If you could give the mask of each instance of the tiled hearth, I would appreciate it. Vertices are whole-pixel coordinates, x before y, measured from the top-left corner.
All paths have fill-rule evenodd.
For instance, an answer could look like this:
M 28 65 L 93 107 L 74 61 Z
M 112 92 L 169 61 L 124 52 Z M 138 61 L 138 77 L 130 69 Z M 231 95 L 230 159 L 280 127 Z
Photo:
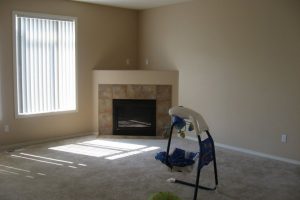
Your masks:
M 151 85 L 129 84 L 98 84 L 98 111 L 99 135 L 112 135 L 113 129 L 112 99 L 156 99 L 156 135 L 161 137 L 164 133 L 165 129 L 170 123 L 170 118 L 168 114 L 168 111 L 172 104 L 172 85 Z

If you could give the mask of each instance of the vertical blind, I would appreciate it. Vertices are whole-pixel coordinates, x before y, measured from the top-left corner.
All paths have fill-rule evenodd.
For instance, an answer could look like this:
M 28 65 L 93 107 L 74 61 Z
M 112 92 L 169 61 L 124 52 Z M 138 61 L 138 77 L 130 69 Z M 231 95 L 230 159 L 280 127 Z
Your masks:
M 26 115 L 65 111 L 76 110 L 76 78 L 75 55 L 75 20 L 56 19 L 27 16 L 15 14 L 16 42 L 16 85 L 17 105 L 18 115 Z

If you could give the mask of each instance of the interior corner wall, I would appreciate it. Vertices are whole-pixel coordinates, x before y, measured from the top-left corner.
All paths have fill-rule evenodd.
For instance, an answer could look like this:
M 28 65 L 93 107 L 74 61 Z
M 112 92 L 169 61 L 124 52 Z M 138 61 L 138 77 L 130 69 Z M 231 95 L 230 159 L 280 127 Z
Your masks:
M 131 61 L 131 68 L 137 66 L 137 35 L 138 15 L 137 11 L 89 4 L 63 0 L 1 0 L 0 3 L 0 145 L 7 145 L 24 142 L 32 142 L 36 140 L 43 140 L 55 137 L 70 136 L 93 131 L 93 118 L 92 71 L 94 67 L 104 67 L 108 69 L 111 67 L 120 67 L 124 66 L 128 57 Z M 14 100 L 13 60 L 12 31 L 12 11 L 38 12 L 39 13 L 77 17 L 77 54 L 78 96 L 78 112 L 74 113 L 39 117 L 35 117 L 15 119 Z M 10 129 L 10 133 L 4 133 L 4 125 L 9 125 Z
M 139 13 L 139 36 L 140 64 L 147 69 L 162 68 L 179 70 L 179 104 L 195 109 L 202 114 L 208 123 L 216 142 L 300 161 L 300 29 L 300 2 L 296 0 L 254 0 L 250 1 L 234 0 L 195 0 L 190 2 L 143 11 Z M 287 143 L 281 143 L 281 134 L 288 134 Z M 144 64 L 146 59 L 150 60 L 148 65 Z

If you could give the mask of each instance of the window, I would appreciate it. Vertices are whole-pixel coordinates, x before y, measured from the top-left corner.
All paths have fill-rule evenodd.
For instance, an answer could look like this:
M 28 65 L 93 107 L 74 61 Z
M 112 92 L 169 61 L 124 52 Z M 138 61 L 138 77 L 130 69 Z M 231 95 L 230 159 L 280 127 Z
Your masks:
M 76 80 L 76 36 L 75 32 L 76 28 L 76 19 L 71 17 L 53 16 L 39 14 L 18 12 L 13 12 L 14 24 L 14 46 L 15 76 L 16 116 L 18 117 L 41 114 L 55 113 L 65 111 L 76 111 L 77 107 Z

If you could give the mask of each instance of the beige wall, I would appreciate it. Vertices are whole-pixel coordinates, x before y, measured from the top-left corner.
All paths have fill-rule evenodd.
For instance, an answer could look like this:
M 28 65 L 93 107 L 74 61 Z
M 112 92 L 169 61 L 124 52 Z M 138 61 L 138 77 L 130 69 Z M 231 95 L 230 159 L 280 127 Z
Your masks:
M 179 104 L 192 108 L 200 112 L 207 121 L 217 142 L 292 159 L 300 160 L 300 20 L 300 0 L 225 0 L 196 0 L 191 2 L 144 11 L 140 13 L 139 23 L 140 33 L 140 59 L 144 68 L 179 69 Z M 280 137 L 281 132 L 288 134 L 288 144 L 281 144 Z M 146 57 L 150 61 L 148 66 L 143 63 Z
M 143 11 L 138 15 L 137 11 L 92 5 L 61 0 L 0 0 L 0 145 L 39 140 L 54 137 L 93 131 L 93 103 L 92 68 L 136 68 L 138 56 L 143 69 L 179 69 L 179 103 L 201 112 L 209 124 L 217 142 L 258 151 L 279 156 L 300 160 L 300 71 L 300 0 L 225 0 L 201 0 Z M 78 113 L 20 119 L 14 118 L 12 38 L 12 10 L 74 16 L 78 18 Z M 288 144 L 280 143 L 280 133 L 288 133 Z M 10 133 L 3 133 L 3 127 L 7 123 L 10 127 Z M 131 61 L 131 66 L 125 66 L 125 61 L 128 57 Z M 144 64 L 145 58 L 149 59 L 149 65 Z
M 136 66 L 137 54 L 137 11 L 93 5 L 60 0 L 0 0 L 0 145 L 31 141 L 92 131 L 93 129 L 93 120 L 91 119 L 93 115 L 92 101 L 92 69 L 95 67 L 115 67 L 125 66 L 125 61 L 128 57 L 131 61 L 131 66 L 126 67 Z M 72 16 L 78 18 L 78 101 L 78 113 L 65 114 L 43 117 L 37 117 L 18 119 L 14 118 L 13 65 L 12 32 L 12 10 Z M 10 127 L 10 133 L 3 133 L 3 127 L 7 123 Z

